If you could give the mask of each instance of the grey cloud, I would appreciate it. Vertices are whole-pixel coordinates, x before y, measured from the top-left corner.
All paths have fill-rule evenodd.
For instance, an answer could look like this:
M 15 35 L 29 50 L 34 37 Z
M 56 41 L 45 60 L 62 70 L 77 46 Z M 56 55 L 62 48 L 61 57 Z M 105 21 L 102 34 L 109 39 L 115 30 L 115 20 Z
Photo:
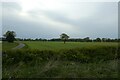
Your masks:
M 75 20 L 71 19 L 68 18 L 63 12 L 59 11 L 53 11 L 35 10 L 27 12 L 32 16 L 32 17 L 37 19 L 38 16 L 43 14 L 50 19 L 54 21 L 62 22 L 63 23 L 72 25 L 77 30 L 72 32 L 68 31 L 66 32 L 72 37 L 82 37 L 89 36 L 93 38 L 98 37 L 107 37 L 116 38 L 117 36 L 117 12 L 116 7 L 117 7 L 115 3 L 96 3 L 100 5 L 98 7 L 97 5 L 96 11 L 90 16 L 86 18 L 80 18 Z M 20 37 L 24 37 L 22 38 L 29 37 L 34 38 L 38 37 L 47 38 L 59 37 L 59 34 L 61 34 L 61 32 L 64 32 L 66 28 L 62 29 L 62 30 L 51 28 L 50 25 L 48 25 L 44 23 L 40 22 L 38 23 L 32 22 L 26 19 L 22 18 L 18 15 L 16 14 L 19 13 L 21 10 L 21 6 L 20 8 L 19 4 L 9 3 L 4 3 L 3 6 L 3 33 L 7 30 L 14 30 L 16 31 L 18 35 L 16 36 Z M 77 6 L 78 12 L 79 13 L 80 13 L 79 9 Z M 68 9 L 70 9 L 69 7 Z M 9 11 L 9 15 L 8 13 Z M 14 13 L 15 12 L 17 13 Z
M 3 10 L 8 10 L 6 11 L 11 12 L 12 10 L 13 14 L 17 11 L 21 11 L 22 10 L 21 6 L 17 3 L 13 2 L 2 2 L 2 7 L 1 5 L 2 9 Z M 6 13 L 1 13 L 4 14 Z M 5 11 L 3 11 L 3 12 L 4 12 Z

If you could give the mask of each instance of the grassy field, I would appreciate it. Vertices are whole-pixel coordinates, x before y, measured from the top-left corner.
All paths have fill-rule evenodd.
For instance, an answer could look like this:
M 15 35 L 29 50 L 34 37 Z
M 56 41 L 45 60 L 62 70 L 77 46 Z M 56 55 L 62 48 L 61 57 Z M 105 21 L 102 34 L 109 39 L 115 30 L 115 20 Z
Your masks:
M 27 44 L 26 45 L 26 47 L 22 49 L 16 50 L 5 50 L 7 51 L 3 53 L 3 73 L 2 71 L 3 78 L 15 77 L 16 78 L 117 78 L 118 76 L 118 72 L 117 63 L 119 56 L 115 55 L 117 54 L 117 50 L 118 44 L 116 43 L 106 42 L 102 43 L 98 42 L 94 43 L 88 42 L 68 42 L 65 44 L 62 42 L 48 42 L 30 41 L 24 41 L 23 43 Z M 8 45 L 7 42 L 6 45 Z
M 2 41 L 2 50 L 10 50 L 18 45 L 19 44 L 15 42 L 13 43 L 9 43 L 4 41 L 3 43 Z
M 48 61 L 44 61 L 38 62 L 35 64 L 33 64 L 33 63 L 29 65 L 23 62 L 21 62 L 18 64 L 12 65 L 14 66 L 9 66 L 9 68 L 3 69 L 3 76 L 4 78 L 13 77 L 13 76 L 17 78 L 117 78 L 118 76 L 117 61 L 113 60 L 103 62 L 99 63 L 83 63 L 72 61 L 66 61 L 50 60 Z
M 0 40 L 0 51 L 2 51 L 2 42 Z
M 114 43 L 110 42 L 112 43 L 108 42 L 92 42 L 94 43 L 90 42 L 68 42 L 65 44 L 62 42 L 49 42 L 35 41 L 27 41 L 22 43 L 28 44 L 26 45 L 31 49 L 47 50 L 56 50 L 67 49 L 80 48 L 88 48 L 100 46 L 116 46 L 117 48 L 118 44 L 119 43 Z

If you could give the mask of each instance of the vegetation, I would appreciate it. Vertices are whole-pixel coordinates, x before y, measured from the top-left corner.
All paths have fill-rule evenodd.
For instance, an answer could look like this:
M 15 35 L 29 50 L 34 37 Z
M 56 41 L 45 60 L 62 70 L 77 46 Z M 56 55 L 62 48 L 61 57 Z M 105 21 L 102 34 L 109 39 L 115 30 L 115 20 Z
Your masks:
M 119 42 L 120 40 L 120 39 L 114 39 L 106 38 L 102 38 L 90 39 L 90 37 L 87 37 L 83 38 L 70 38 L 66 41 L 71 42 Z M 58 42 L 63 41 L 59 38 L 47 39 L 38 38 L 34 39 L 30 38 L 21 39 L 23 38 L 18 38 L 15 40 L 20 41 L 60 41 Z M 2 38 L 3 41 L 5 41 L 5 38 Z M 1 39 L 1 38 L 0 37 L 0 39 Z
M 8 78 L 12 77 L 19 78 L 47 78 L 45 77 L 52 78 L 50 77 L 57 78 L 109 78 L 117 78 L 118 74 L 117 66 L 117 62 L 120 57 L 118 54 L 117 56 L 118 44 L 116 43 L 85 43 L 87 42 L 83 43 L 68 42 L 68 43 L 64 45 L 65 47 L 61 46 L 63 45 L 62 42 L 33 42 L 27 41 L 29 42 L 24 42 L 28 47 L 24 48 L 26 49 L 15 50 L 11 50 L 3 51 L 3 78 Z
M 13 43 L 15 39 L 16 34 L 15 33 L 14 31 L 7 31 L 4 35 L 4 36 L 8 42 L 9 42 Z
M 106 42 L 69 42 L 66 44 L 64 46 L 62 42 L 56 42 L 50 41 L 46 42 L 42 41 L 26 41 L 22 42 L 24 43 L 31 49 L 47 50 L 56 50 L 57 51 L 61 49 L 67 50 L 66 49 L 81 48 L 89 48 L 99 46 L 107 46 L 105 47 L 114 46 L 118 46 L 118 43 Z
M 2 48 L 3 52 L 5 50 L 10 50 L 18 45 L 18 43 L 14 42 L 15 43 L 11 43 L 4 41 L 2 43 Z
M 0 41 L 0 51 L 2 51 L 2 43 Z
M 64 45 L 66 41 L 67 41 L 69 37 L 67 34 L 63 33 L 60 35 L 60 38 L 64 41 Z

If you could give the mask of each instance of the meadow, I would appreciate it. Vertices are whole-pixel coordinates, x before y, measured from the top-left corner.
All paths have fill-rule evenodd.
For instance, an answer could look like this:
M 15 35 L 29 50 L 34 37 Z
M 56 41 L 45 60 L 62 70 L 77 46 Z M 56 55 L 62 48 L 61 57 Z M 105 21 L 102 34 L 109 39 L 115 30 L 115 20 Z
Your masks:
M 2 42 L 0 40 L 0 51 L 2 51 Z
M 116 54 L 118 54 L 118 43 L 106 42 L 68 42 L 65 44 L 62 42 L 48 42 L 30 41 L 25 41 L 21 43 L 25 43 L 26 45 L 24 48 L 16 50 L 10 50 L 10 48 L 5 50 L 5 52 L 3 49 L 3 78 L 8 78 L 12 77 L 17 78 L 117 78 L 118 76 L 118 70 L 117 63 L 119 59 L 120 56 Z
M 19 44 L 15 42 L 13 43 L 9 43 L 5 41 L 3 41 L 2 44 L 2 50 L 10 50 L 18 45 Z
M 64 49 L 64 50 L 68 49 L 81 48 L 89 48 L 94 47 L 107 46 L 107 47 L 110 46 L 114 46 L 114 47 L 118 46 L 118 43 L 116 42 L 68 42 L 65 44 L 62 42 L 55 42 L 49 41 L 51 42 L 37 41 L 24 41 L 26 42 L 22 42 L 24 43 L 31 49 L 47 50 L 55 50 L 53 51 Z

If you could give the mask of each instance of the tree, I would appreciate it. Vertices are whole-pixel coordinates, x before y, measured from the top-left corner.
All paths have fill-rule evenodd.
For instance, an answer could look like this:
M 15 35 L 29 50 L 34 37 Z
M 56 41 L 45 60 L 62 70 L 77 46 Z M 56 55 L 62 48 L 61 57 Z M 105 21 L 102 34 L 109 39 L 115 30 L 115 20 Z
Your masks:
M 84 38 L 85 43 L 86 42 L 89 42 L 91 40 L 89 39 L 91 38 L 88 37 Z
M 14 42 L 16 34 L 14 31 L 7 31 L 3 36 L 5 37 L 8 42 Z
M 64 45 L 66 41 L 67 41 L 69 37 L 67 34 L 63 33 L 60 35 L 60 38 L 64 41 Z
M 96 42 L 101 42 L 101 39 L 100 38 L 96 38 Z
M 106 38 L 102 38 L 102 42 L 106 42 Z

